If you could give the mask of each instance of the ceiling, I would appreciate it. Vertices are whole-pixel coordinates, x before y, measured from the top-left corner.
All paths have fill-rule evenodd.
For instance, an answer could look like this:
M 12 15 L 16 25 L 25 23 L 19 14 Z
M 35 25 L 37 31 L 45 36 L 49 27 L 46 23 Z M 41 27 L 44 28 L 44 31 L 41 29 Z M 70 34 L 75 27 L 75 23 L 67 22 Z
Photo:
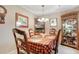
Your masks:
M 78 5 L 44 5 L 44 14 L 46 15 L 55 13 L 67 10 L 72 9 L 78 7 Z M 24 8 L 32 13 L 37 16 L 41 16 L 43 14 L 42 11 L 42 5 L 23 5 L 20 7 Z

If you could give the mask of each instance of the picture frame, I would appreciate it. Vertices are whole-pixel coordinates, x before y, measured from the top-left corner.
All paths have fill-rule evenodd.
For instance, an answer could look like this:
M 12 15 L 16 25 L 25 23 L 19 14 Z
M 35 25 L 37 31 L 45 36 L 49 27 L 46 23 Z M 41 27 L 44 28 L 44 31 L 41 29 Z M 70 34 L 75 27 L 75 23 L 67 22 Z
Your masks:
M 28 16 L 23 15 L 18 13 L 16 13 L 16 23 L 15 21 L 16 25 L 14 25 L 18 28 L 28 28 Z
M 5 22 L 5 17 L 7 13 L 7 10 L 4 6 L 0 5 L 0 24 L 4 24 Z
M 50 19 L 49 23 L 50 21 L 50 26 L 52 27 L 53 26 L 57 26 L 57 18 L 54 18 Z

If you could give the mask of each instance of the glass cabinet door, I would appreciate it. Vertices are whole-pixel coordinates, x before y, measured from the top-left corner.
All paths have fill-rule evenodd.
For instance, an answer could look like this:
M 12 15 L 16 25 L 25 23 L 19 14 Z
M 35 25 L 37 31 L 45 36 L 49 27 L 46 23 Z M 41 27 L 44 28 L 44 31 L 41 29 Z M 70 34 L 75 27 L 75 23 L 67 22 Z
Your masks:
M 67 19 L 62 19 L 62 44 L 68 46 L 75 48 L 77 48 L 77 35 L 78 25 L 77 27 L 78 23 L 77 25 L 77 19 L 75 18 L 65 18 Z

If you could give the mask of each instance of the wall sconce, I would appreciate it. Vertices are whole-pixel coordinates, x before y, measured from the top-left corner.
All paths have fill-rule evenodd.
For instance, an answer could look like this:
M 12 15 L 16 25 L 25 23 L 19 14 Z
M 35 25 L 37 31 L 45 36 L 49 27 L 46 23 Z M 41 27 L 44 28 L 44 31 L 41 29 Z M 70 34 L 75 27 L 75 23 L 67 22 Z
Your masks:
M 0 5 L 0 24 L 4 24 L 5 22 L 5 16 L 7 12 L 6 8 L 4 6 Z

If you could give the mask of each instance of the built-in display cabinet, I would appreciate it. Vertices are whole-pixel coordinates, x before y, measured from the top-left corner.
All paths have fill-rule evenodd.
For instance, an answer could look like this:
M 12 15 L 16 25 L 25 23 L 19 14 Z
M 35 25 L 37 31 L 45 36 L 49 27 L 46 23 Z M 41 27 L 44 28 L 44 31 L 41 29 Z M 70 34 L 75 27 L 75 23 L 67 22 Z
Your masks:
M 67 46 L 77 49 L 79 49 L 79 31 L 78 26 L 79 28 L 78 23 L 78 12 L 73 12 L 71 13 L 65 14 L 61 16 L 61 20 L 62 34 L 62 39 L 61 44 Z

